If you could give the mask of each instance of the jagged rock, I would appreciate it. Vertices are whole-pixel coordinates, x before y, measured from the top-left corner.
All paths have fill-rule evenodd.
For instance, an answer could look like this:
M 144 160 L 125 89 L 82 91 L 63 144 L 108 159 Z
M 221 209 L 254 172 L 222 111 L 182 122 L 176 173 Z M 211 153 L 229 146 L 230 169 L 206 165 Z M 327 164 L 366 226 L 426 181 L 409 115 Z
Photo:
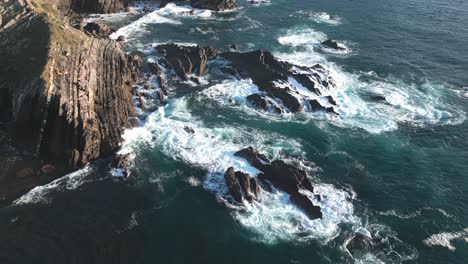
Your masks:
M 313 192 L 313 188 L 307 176 L 306 172 L 284 162 L 280 160 L 275 160 L 269 165 L 264 167 L 263 171 L 265 179 L 269 180 L 277 188 L 282 190 L 291 195 L 297 193 L 300 187 L 302 187 L 312 192 Z
M 268 101 L 261 95 L 259 94 L 252 94 L 247 97 L 247 100 L 251 102 L 254 106 L 263 110 L 266 111 L 268 110 L 270 105 L 269 105 Z
M 321 208 L 318 206 L 314 206 L 312 202 L 308 197 L 304 195 L 299 193 L 294 194 L 289 197 L 293 204 L 294 204 L 300 208 L 305 212 L 309 219 L 313 220 L 316 219 L 321 219 L 323 215 L 322 216 Z
M 337 50 L 345 50 L 345 48 L 341 47 L 338 42 L 331 40 L 328 40 L 321 42 L 321 44 L 330 48 Z
M 111 27 L 105 24 L 101 23 L 90 22 L 85 25 L 83 29 L 87 32 L 93 36 L 101 38 L 106 38 L 112 33 L 116 31 L 111 28 Z
M 275 188 L 279 189 L 289 194 L 291 201 L 305 212 L 310 219 L 322 218 L 321 210 L 319 206 L 314 206 L 311 200 L 305 195 L 299 192 L 300 189 L 304 189 L 314 193 L 314 188 L 309 180 L 305 171 L 295 167 L 280 160 L 269 161 L 264 155 L 258 152 L 251 147 L 247 148 L 237 152 L 234 155 L 245 159 L 253 166 L 262 172 L 257 177 L 263 184 L 267 191 L 271 192 L 268 182 L 271 182 Z M 256 184 L 251 183 L 247 186 L 244 186 L 245 189 L 249 189 L 252 193 L 256 193 L 255 189 L 258 184 L 256 181 Z M 241 186 L 246 180 L 239 180 Z
M 242 203 L 243 199 L 243 195 L 241 186 L 240 186 L 238 178 L 236 176 L 235 171 L 233 167 L 229 167 L 225 173 L 224 178 L 227 186 L 231 195 L 237 203 Z
M 237 8 L 237 4 L 236 0 L 190 0 L 190 3 L 192 7 L 203 9 L 208 9 L 216 11 L 220 11 L 229 10 Z
M 132 0 L 98 0 L 100 1 L 94 0 L 59 0 L 63 6 L 67 7 L 71 7 L 74 11 L 81 13 L 112 13 L 125 8 Z
M 111 165 L 112 167 L 117 168 L 123 169 L 126 172 L 128 172 L 128 170 L 131 166 L 133 162 L 133 158 L 130 152 L 125 154 L 117 154 L 115 155 Z M 126 173 L 127 175 L 125 176 L 128 176 L 128 173 Z
M 148 65 L 150 69 L 150 71 L 159 77 L 162 75 L 162 70 L 157 63 L 153 62 L 149 62 Z
M 158 45 L 155 49 L 161 54 L 163 54 L 167 65 L 171 67 L 180 78 L 184 81 L 190 80 L 189 79 L 188 75 L 194 73 L 199 76 L 203 75 L 206 69 L 207 62 L 215 58 L 218 52 L 214 49 L 210 47 L 202 47 L 198 46 L 194 47 L 187 47 L 179 46 L 174 44 Z
M 259 50 L 245 53 L 233 52 L 226 52 L 218 54 L 217 50 L 207 47 L 185 47 L 171 44 L 157 46 L 156 48 L 162 58 L 159 62 L 165 67 L 172 70 L 184 81 L 190 80 L 189 74 L 195 73 L 202 76 L 208 61 L 218 57 L 222 59 L 226 60 L 226 65 L 220 68 L 221 72 L 238 78 L 251 79 L 253 83 L 257 86 L 262 93 L 250 95 L 247 99 L 253 106 L 262 110 L 279 113 L 288 112 L 301 112 L 307 101 L 312 100 L 311 96 L 306 96 L 302 93 L 298 91 L 304 87 L 317 95 L 321 95 L 322 91 L 329 89 L 335 86 L 333 79 L 328 75 L 331 73 L 322 66 L 318 64 L 311 67 L 300 66 L 279 60 L 273 56 L 270 52 Z M 317 101 L 311 108 L 312 111 L 316 111 L 323 110 L 327 112 L 337 114 L 333 107 L 322 107 Z M 332 105 L 337 102 L 330 96 L 326 96 Z
M 247 201 L 252 202 L 253 200 L 253 195 L 251 192 L 251 184 L 250 186 L 251 180 L 251 176 L 247 173 L 239 171 L 236 171 L 235 174 L 238 180 L 243 192 L 244 196 Z
M 252 148 L 253 147 L 249 147 L 235 153 L 234 155 L 238 157 L 240 157 L 248 161 L 251 165 L 260 170 L 263 170 L 265 166 L 269 164 L 271 162 L 270 161 L 264 154 L 260 153 Z
M 125 37 L 121 35 L 122 36 L 118 36 L 118 39 L 117 37 L 116 41 L 121 42 L 125 41 Z

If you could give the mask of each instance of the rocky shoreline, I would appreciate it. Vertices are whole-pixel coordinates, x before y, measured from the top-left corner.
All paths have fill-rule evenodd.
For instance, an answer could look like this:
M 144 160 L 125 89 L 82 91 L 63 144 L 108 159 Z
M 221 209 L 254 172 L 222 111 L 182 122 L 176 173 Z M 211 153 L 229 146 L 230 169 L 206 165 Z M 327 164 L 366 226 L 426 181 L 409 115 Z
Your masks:
M 138 56 L 131 56 L 126 54 L 121 44 L 107 37 L 113 30 L 102 24 L 90 23 L 83 26 L 80 21 L 83 14 L 94 13 L 112 13 L 127 8 L 132 0 L 81 0 L 77 1 L 65 0 L 4 0 L 0 5 L 0 146 L 0 159 L 5 166 L 0 173 L 0 206 L 5 206 L 37 185 L 41 185 L 100 158 L 112 155 L 119 147 L 122 140 L 121 135 L 124 129 L 138 125 L 131 87 L 140 80 L 142 61 Z M 238 4 L 233 0 L 207 1 L 193 1 L 189 2 L 192 6 L 219 11 L 236 8 Z M 114 164 L 128 164 L 128 157 L 118 156 Z M 160 1 L 161 5 L 174 1 Z

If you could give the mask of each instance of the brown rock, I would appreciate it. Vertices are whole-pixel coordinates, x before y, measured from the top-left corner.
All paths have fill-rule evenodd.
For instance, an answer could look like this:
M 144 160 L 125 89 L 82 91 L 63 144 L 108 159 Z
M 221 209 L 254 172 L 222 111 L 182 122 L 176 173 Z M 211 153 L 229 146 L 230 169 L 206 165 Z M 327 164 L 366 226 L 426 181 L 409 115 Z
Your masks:
M 24 168 L 16 172 L 16 177 L 19 178 L 28 178 L 34 176 L 34 173 L 33 169 L 29 168 Z

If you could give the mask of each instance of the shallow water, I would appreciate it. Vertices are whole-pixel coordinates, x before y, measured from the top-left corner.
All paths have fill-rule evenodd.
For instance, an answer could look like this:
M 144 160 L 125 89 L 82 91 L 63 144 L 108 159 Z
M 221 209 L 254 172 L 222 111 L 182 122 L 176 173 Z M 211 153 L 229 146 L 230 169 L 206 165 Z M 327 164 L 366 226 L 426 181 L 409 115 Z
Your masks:
M 210 45 L 222 51 L 235 42 L 244 51 L 259 49 L 269 50 L 282 59 L 301 65 L 322 64 L 331 71 L 338 87 L 332 94 L 337 97 L 339 117 L 320 114 L 277 115 L 261 113 L 247 106 L 245 98 L 257 88 L 249 81 L 221 80 L 216 62 L 211 63 L 201 87 L 172 87 L 175 93 L 167 105 L 147 114 L 142 127 L 125 132 L 123 151 L 135 152 L 136 188 L 151 197 L 151 207 L 131 215 L 130 222 L 144 229 L 143 263 L 382 263 L 463 263 L 468 256 L 467 214 L 468 128 L 465 120 L 468 109 L 462 86 L 467 84 L 468 56 L 463 47 L 468 46 L 468 6 L 466 1 L 324 1 L 299 1 L 274 0 L 254 7 L 240 0 L 241 10 L 210 14 L 201 10 L 196 17 L 179 16 L 180 7 L 170 6 L 146 15 L 116 16 L 105 19 L 120 30 L 113 36 L 125 35 L 127 49 L 150 60 L 156 55 L 152 46 L 158 43 L 177 43 Z M 319 203 L 324 213 L 324 219 L 311 221 L 299 210 L 290 204 L 285 194 L 279 191 L 265 195 L 261 201 L 243 208 L 229 205 L 222 174 L 229 165 L 255 174 L 256 170 L 232 154 L 247 146 L 253 146 L 274 159 L 290 159 L 308 171 L 317 190 L 325 199 Z M 358 232 L 366 232 L 385 241 L 381 248 L 352 255 L 344 245 Z M 319 44 L 328 38 L 337 39 L 347 47 L 347 52 L 334 53 Z M 65 185 L 64 191 L 87 189 L 77 177 L 69 177 L 71 184 L 52 183 L 51 189 Z M 54 203 L 53 199 L 38 199 L 33 191 L 16 204 Z M 387 98 L 388 104 L 375 103 L 367 97 L 371 94 L 381 94 Z M 194 128 L 194 135 L 184 132 L 186 126 Z

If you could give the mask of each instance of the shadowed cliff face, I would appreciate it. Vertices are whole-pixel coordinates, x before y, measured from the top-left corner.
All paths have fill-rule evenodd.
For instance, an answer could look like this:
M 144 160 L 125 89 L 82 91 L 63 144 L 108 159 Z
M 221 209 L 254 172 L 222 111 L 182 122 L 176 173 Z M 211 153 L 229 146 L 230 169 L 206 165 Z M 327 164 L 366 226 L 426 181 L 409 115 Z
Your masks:
M 8 0 L 0 3 L 0 91 L 0 147 L 3 151 L 0 158 L 5 165 L 0 171 L 0 202 L 10 201 L 34 186 L 48 181 L 62 174 L 57 171 L 77 168 L 100 157 L 110 154 L 120 146 L 122 129 L 130 126 L 135 115 L 131 92 L 131 85 L 139 80 L 139 58 L 126 55 L 121 46 L 112 40 L 93 38 L 70 26 L 64 14 L 72 15 L 76 11 L 97 12 L 112 12 L 124 6 L 126 1 L 108 0 L 59 0 L 55 1 L 37 0 Z M 42 166 L 52 164 L 55 169 L 44 172 Z

